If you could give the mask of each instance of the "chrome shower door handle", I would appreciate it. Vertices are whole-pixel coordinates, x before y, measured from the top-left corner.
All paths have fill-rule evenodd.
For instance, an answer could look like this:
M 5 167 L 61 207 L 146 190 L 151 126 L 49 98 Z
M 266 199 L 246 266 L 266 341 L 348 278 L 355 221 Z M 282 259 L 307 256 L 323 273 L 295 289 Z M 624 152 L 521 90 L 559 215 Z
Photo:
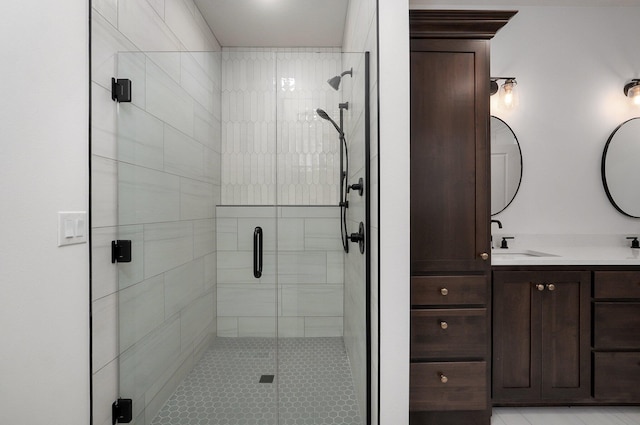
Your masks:
M 255 278 L 259 278 L 262 276 L 263 260 L 263 233 L 262 228 L 258 226 L 254 229 L 253 244 L 253 273 Z

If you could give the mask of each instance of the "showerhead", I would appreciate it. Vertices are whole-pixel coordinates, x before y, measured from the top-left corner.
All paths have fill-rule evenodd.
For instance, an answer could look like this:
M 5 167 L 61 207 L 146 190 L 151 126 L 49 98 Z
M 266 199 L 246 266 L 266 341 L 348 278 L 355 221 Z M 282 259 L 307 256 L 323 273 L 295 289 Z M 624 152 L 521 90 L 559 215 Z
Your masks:
M 319 117 L 332 123 L 335 128 L 341 136 L 344 134 L 342 130 L 340 128 L 330 116 L 322 109 L 319 108 L 315 110 Z
M 337 91 L 339 88 L 340 83 L 343 76 L 348 75 L 352 76 L 353 74 L 353 69 L 351 68 L 350 70 L 342 72 L 339 76 L 335 76 L 326 81 L 333 89 Z

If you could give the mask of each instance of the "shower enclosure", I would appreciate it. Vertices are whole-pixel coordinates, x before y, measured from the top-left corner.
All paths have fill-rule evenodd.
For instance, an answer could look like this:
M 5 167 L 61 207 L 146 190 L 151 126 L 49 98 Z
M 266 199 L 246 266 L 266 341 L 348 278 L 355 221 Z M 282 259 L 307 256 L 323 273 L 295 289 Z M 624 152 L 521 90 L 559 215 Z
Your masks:
M 368 221 L 368 54 L 326 49 L 237 49 L 214 52 L 147 52 L 119 53 L 116 78 L 131 80 L 131 102 L 117 102 L 118 240 L 131 242 L 131 262 L 118 262 L 119 380 L 120 407 L 132 400 L 132 424 L 343 424 L 364 425 L 368 423 L 370 357 L 367 229 Z

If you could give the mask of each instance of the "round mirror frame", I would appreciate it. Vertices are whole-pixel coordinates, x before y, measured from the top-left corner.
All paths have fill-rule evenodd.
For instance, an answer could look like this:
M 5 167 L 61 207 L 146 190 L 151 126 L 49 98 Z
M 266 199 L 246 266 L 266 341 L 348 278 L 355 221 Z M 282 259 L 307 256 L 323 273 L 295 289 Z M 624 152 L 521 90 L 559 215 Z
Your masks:
M 513 136 L 520 155 L 520 174 L 518 184 L 510 200 L 506 204 L 503 208 L 496 212 L 491 214 L 492 217 L 501 213 L 507 208 L 509 207 L 515 198 L 518 192 L 522 182 L 523 172 L 523 159 L 522 152 L 519 141 L 512 128 L 503 120 L 496 116 L 492 115 L 491 114 L 490 119 L 495 119 L 499 121 L 505 125 L 509 130 Z
M 606 164 L 607 154 L 609 150 L 611 142 L 618 131 L 626 124 L 632 121 L 636 120 L 640 120 L 640 117 L 636 117 L 625 121 L 618 126 L 616 128 L 611 134 L 606 142 L 604 150 L 602 155 L 601 168 L 601 176 L 604 189 L 608 199 L 613 206 L 617 210 L 621 213 L 629 217 L 636 218 L 640 218 L 640 216 L 636 216 L 629 213 L 622 209 L 614 199 L 609 188 L 606 177 Z

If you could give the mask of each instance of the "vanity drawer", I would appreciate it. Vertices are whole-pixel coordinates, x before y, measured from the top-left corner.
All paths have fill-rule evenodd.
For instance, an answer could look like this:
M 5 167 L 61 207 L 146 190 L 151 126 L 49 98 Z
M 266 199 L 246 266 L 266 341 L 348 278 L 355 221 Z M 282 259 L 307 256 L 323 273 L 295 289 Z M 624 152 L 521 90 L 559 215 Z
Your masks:
M 615 271 L 603 272 L 595 272 L 594 277 L 594 298 L 599 299 L 640 299 L 640 271 Z
M 478 410 L 488 409 L 487 377 L 487 369 L 486 362 L 433 362 L 429 363 L 410 363 L 410 411 Z
M 485 308 L 475 309 L 445 309 L 411 310 L 411 359 L 416 360 L 420 359 L 457 358 L 487 358 L 487 312 Z
M 487 303 L 488 282 L 486 276 L 413 276 L 411 279 L 411 305 L 415 306 L 426 305 L 483 305 Z
M 599 349 L 640 349 L 640 302 L 596 302 L 594 309 L 594 348 Z
M 628 403 L 636 403 L 640 402 L 640 353 L 616 352 L 618 353 L 594 353 L 594 397 L 600 401 L 616 401 Z

